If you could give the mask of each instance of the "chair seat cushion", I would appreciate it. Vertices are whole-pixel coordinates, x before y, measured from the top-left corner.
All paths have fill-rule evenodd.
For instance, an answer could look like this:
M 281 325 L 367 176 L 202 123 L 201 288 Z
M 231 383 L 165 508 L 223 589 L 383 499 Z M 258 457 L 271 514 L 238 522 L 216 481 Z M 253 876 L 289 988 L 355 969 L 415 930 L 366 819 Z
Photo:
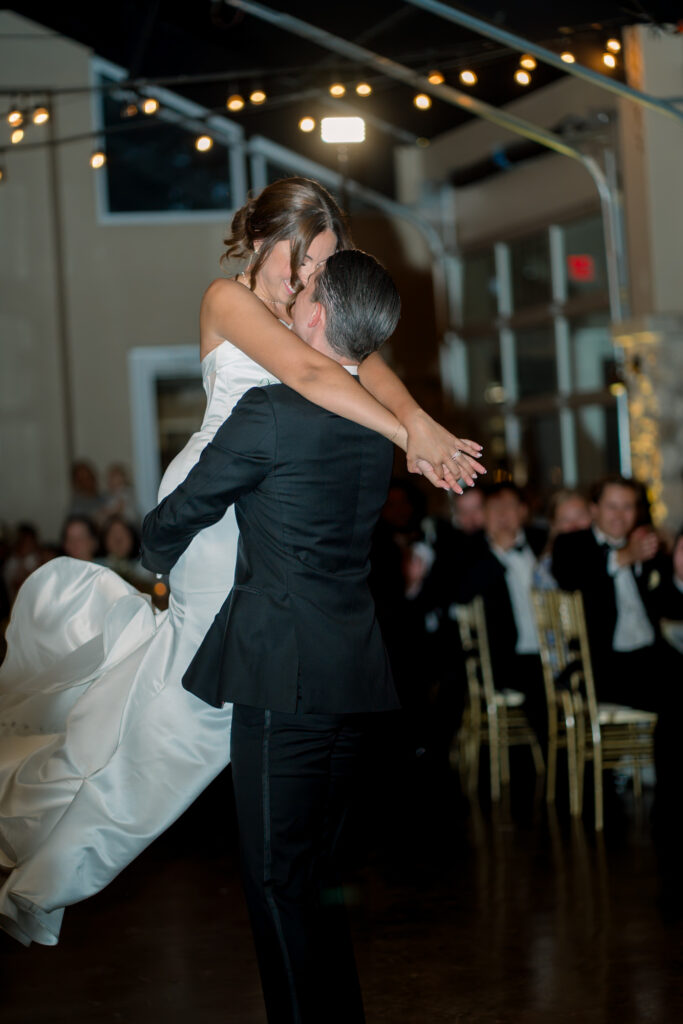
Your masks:
M 518 691 L 510 689 L 505 689 L 501 691 L 496 692 L 496 701 L 499 705 L 503 705 L 510 708 L 521 706 L 525 700 L 525 695 Z
M 623 705 L 607 703 L 598 703 L 599 721 L 601 725 L 606 725 L 613 724 L 617 725 L 636 724 L 640 723 L 645 724 L 656 723 L 657 719 L 657 713 L 636 709 Z

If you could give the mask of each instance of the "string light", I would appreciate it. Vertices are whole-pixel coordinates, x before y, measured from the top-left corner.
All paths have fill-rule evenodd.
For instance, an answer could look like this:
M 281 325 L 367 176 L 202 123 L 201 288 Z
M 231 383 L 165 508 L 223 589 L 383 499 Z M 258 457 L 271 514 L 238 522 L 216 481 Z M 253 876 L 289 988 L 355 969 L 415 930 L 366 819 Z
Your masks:
M 158 111 L 159 107 L 159 101 L 152 97 L 148 97 L 143 104 L 143 110 L 145 114 L 150 115 L 154 114 Z
M 230 95 L 226 103 L 227 109 L 233 112 L 239 112 L 244 108 L 245 104 L 243 97 L 240 94 L 237 93 Z
M 526 71 L 522 69 L 518 69 L 515 73 L 514 77 L 516 82 L 520 85 L 525 86 L 529 85 L 531 81 L 531 75 Z
M 445 80 L 444 76 L 439 70 L 434 70 L 429 73 L 428 78 L 429 82 L 434 85 L 438 85 L 443 84 Z
M 471 86 L 476 84 L 478 80 L 476 73 L 471 70 L 463 70 L 459 76 L 461 82 L 466 85 Z
M 4 182 L 6 175 L 5 169 L 1 164 L 0 166 L 0 184 Z
M 32 120 L 34 124 L 39 125 L 45 124 L 49 120 L 50 116 L 49 110 L 43 106 L 39 106 L 34 109 L 32 116 Z
M 604 52 L 602 56 L 602 60 L 604 65 L 612 69 L 616 67 L 617 60 L 613 53 L 608 52 Z
M 424 93 L 416 94 L 413 100 L 415 107 L 421 110 L 426 110 L 430 108 L 432 104 L 432 101 L 430 96 Z
M 359 96 L 364 97 L 371 95 L 372 91 L 372 87 L 367 82 L 362 82 L 356 85 L 356 92 Z
M 122 116 L 125 118 L 132 118 L 138 114 L 138 106 L 134 103 L 129 103 L 125 105 L 122 111 Z
M 103 168 L 106 163 L 106 155 L 102 150 L 98 150 L 93 152 L 90 158 L 90 166 L 95 170 Z
M 520 66 L 525 69 L 529 71 L 533 70 L 537 67 L 537 63 L 534 57 L 528 54 L 524 54 L 520 59 Z
M 249 97 L 250 101 L 253 105 L 259 105 L 263 104 L 267 100 L 267 96 L 264 90 L 260 89 L 256 89 L 251 92 Z
M 8 123 L 14 128 L 18 128 L 23 122 L 24 118 L 23 114 L 18 108 L 13 108 L 8 114 L 7 119 Z
M 329 89 L 330 94 L 334 97 L 338 98 L 344 96 L 346 92 L 345 86 L 341 83 L 333 83 Z
M 24 137 L 24 130 L 21 128 L 16 128 L 11 134 L 11 143 L 16 144 L 20 143 Z
M 195 148 L 200 152 L 208 152 L 213 146 L 213 139 L 207 135 L 200 135 L 195 141 Z
M 304 116 L 299 122 L 298 126 L 301 131 L 305 133 L 309 133 L 313 131 L 316 127 L 316 123 L 315 119 L 309 116 Z
M 617 53 L 621 51 L 622 46 L 621 42 L 617 38 L 612 38 L 606 41 L 606 49 L 613 53 Z
M 563 51 L 560 56 L 562 61 L 569 64 L 575 63 L 576 58 L 572 53 L 568 51 Z

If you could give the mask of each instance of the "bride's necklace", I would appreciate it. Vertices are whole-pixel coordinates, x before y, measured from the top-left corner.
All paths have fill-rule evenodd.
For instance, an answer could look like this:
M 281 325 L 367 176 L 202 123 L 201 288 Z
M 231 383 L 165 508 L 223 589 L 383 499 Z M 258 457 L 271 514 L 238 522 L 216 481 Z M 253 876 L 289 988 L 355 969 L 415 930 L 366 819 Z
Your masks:
M 253 294 L 260 299 L 273 315 L 280 319 L 280 313 L 276 307 L 285 307 L 286 303 L 281 300 L 273 300 L 261 295 L 254 287 Z M 244 271 L 238 275 L 238 281 L 251 290 L 250 285 L 250 280 Z

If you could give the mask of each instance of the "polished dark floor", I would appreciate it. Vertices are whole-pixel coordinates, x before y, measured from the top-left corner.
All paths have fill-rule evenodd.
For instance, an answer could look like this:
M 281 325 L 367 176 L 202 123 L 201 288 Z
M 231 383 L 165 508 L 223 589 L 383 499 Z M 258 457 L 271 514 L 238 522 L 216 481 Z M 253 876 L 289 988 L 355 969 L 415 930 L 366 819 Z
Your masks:
M 605 842 L 597 842 L 587 814 L 585 827 L 571 824 L 563 806 L 549 816 L 525 775 L 514 778 L 510 802 L 498 809 L 466 802 L 460 794 L 456 777 L 419 761 L 371 791 L 355 821 L 349 853 L 355 868 L 348 891 L 368 1024 L 552 1024 L 556 1022 L 671 1024 L 683 1021 L 683 924 L 679 909 L 662 890 L 646 812 L 637 822 L 630 793 L 610 795 Z M 59 946 L 22 948 L 3 935 L 1 988 L 2 1024 L 41 1024 L 119 1022 L 126 1024 L 264 1024 L 258 980 L 237 869 L 228 773 L 215 782 L 187 814 L 104 892 L 67 912 Z

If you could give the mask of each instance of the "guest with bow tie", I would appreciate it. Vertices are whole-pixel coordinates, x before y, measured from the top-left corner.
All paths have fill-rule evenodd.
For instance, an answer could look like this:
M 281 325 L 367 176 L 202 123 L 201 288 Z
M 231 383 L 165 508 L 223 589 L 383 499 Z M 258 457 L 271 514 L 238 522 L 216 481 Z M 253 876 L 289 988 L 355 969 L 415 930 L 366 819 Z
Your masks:
M 683 580 L 652 526 L 643 522 L 640 513 L 641 488 L 635 481 L 616 475 L 604 478 L 591 488 L 592 527 L 556 538 L 553 554 L 553 574 L 562 589 L 582 591 L 598 700 L 623 704 L 659 714 L 655 734 L 656 787 L 653 820 L 665 901 L 674 900 L 679 912 L 683 912 L 683 889 L 680 879 L 680 727 L 683 710 L 683 655 L 661 638 L 661 619 L 683 619 Z
M 544 547 L 547 532 L 536 527 L 527 525 L 528 509 L 521 491 L 514 483 L 506 481 L 484 488 L 484 529 L 481 534 L 473 535 L 467 564 L 461 571 L 457 589 L 457 600 L 465 604 L 480 594 L 484 602 L 494 678 L 497 689 L 512 688 L 524 692 L 526 713 L 543 746 L 547 733 L 547 713 L 538 639 L 531 600 L 531 593 L 537 557 Z

